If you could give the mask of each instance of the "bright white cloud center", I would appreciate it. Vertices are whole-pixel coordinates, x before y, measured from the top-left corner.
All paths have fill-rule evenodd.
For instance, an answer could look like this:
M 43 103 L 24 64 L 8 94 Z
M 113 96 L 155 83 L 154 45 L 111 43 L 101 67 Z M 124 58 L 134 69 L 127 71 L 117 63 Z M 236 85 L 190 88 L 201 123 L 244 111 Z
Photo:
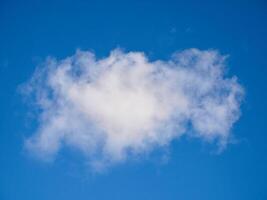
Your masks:
M 231 126 L 239 118 L 240 108 L 240 103 L 243 93 L 243 89 L 237 82 L 237 78 L 226 78 L 224 72 L 225 68 L 224 63 L 225 58 L 214 51 L 201 51 L 197 49 L 190 49 L 173 55 L 171 59 L 167 61 L 158 60 L 151 62 L 142 52 L 134 52 L 124 53 L 116 48 L 107 58 L 96 59 L 93 53 L 79 51 L 73 56 L 60 61 L 50 59 L 36 72 L 28 86 L 35 98 L 37 105 L 40 109 L 39 118 L 39 127 L 35 134 L 27 140 L 26 145 L 28 149 L 32 150 L 38 155 L 44 158 L 52 158 L 65 145 L 82 151 L 89 159 L 91 163 L 115 163 L 133 156 L 149 152 L 156 148 L 167 145 L 173 140 L 185 134 L 190 134 L 208 141 L 217 140 L 221 145 L 225 145 L 229 139 Z

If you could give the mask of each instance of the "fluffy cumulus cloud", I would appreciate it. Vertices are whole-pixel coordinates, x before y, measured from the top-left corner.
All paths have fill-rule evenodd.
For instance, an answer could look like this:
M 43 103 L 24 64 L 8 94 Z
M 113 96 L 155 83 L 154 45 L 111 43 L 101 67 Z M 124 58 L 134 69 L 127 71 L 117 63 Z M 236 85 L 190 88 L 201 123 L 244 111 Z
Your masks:
M 168 60 L 150 61 L 143 52 L 124 52 L 116 48 L 106 57 L 97 59 L 92 52 L 82 51 L 77 51 L 74 56 L 61 60 L 50 58 L 38 69 L 26 87 L 33 97 L 38 110 L 39 125 L 37 131 L 26 142 L 27 149 L 44 159 L 52 159 L 64 146 L 80 150 L 94 167 L 121 162 L 134 156 L 139 156 L 150 152 L 157 148 L 166 146 L 173 140 L 185 135 L 191 135 L 207 141 L 214 141 L 223 148 L 229 140 L 231 128 L 240 116 L 240 101 L 243 95 L 243 90 L 235 77 L 225 77 L 225 57 L 213 50 L 203 51 L 196 49 L 189 49 L 175 54 Z

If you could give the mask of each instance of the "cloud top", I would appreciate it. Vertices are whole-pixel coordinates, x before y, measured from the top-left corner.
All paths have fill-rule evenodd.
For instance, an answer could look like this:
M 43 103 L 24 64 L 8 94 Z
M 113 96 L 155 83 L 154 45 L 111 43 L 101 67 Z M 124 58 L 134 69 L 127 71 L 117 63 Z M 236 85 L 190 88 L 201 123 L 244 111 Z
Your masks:
M 225 57 L 213 50 L 203 51 L 196 49 L 189 49 L 175 54 L 167 61 L 150 61 L 143 52 L 130 52 L 126 53 L 116 48 L 106 57 L 97 59 L 92 52 L 82 51 L 77 51 L 75 55 L 58 61 L 50 57 L 36 72 L 27 86 L 27 90 L 31 93 L 39 110 L 38 114 L 39 124 L 37 131 L 26 142 L 26 147 L 37 155 L 45 159 L 54 158 L 63 146 L 67 146 L 78 149 L 86 155 L 93 166 L 118 163 L 134 156 L 150 152 L 159 147 L 166 146 L 173 140 L 183 135 L 189 134 L 208 141 L 218 141 L 221 146 L 225 146 L 229 140 L 230 130 L 234 123 L 240 116 L 240 101 L 243 95 L 243 89 L 237 81 L 236 77 L 226 78 L 225 73 Z

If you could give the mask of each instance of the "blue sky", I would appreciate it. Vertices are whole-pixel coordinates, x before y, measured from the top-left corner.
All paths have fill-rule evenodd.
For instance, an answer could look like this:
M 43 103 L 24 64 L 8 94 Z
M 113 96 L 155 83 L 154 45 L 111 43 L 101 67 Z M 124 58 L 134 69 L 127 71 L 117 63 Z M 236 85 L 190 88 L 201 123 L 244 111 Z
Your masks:
M 0 199 L 7 200 L 28 199 L 147 199 L 267 199 L 267 170 L 266 121 L 267 104 L 266 87 L 267 63 L 266 58 L 267 46 L 267 4 L 263 1 L 206 1 L 200 2 L 190 1 L 54 1 L 4 1 L 0 3 L 0 84 L 1 88 L 0 109 L 1 113 L 0 130 Z M 241 106 L 242 115 L 230 131 L 236 141 L 227 146 L 219 155 L 216 151 L 217 147 L 215 143 L 209 144 L 196 138 L 184 137 L 171 141 L 168 148 L 155 150 L 148 156 L 138 159 L 134 159 L 118 164 L 99 174 L 91 171 L 86 160 L 81 154 L 63 147 L 53 162 L 44 162 L 34 158 L 25 149 L 25 140 L 35 133 L 39 122 L 33 116 L 31 107 L 18 91 L 18 87 L 30 79 L 37 66 L 50 56 L 62 59 L 74 55 L 77 49 L 94 52 L 97 58 L 107 57 L 110 51 L 118 47 L 128 51 L 144 51 L 150 60 L 169 60 L 173 52 L 196 47 L 201 50 L 216 49 L 223 55 L 228 55 L 226 62 L 228 76 L 237 76 L 239 82 L 245 89 L 245 97 Z M 165 154 L 168 158 L 167 162 L 163 159 Z

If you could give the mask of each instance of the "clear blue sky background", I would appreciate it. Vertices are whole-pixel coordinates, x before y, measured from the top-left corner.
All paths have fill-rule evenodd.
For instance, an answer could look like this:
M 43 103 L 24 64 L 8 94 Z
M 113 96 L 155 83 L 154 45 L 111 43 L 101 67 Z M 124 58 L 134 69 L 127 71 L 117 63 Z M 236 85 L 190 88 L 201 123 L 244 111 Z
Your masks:
M 0 200 L 55 200 L 121 199 L 145 200 L 170 199 L 193 200 L 197 199 L 210 200 L 244 200 L 249 199 L 262 200 L 267 199 L 267 133 L 266 129 L 267 117 L 267 53 L 267 2 L 257 0 L 245 1 L 145 1 L 78 1 L 65 1 L 39 0 L 26 1 L 0 0 L 0 173 Z M 97 56 L 104 56 L 115 47 L 146 52 L 151 59 L 167 59 L 173 51 L 194 47 L 202 49 L 217 49 L 224 54 L 229 54 L 228 64 L 230 75 L 236 74 L 246 90 L 246 97 L 242 107 L 242 116 L 231 132 L 237 137 L 237 144 L 231 144 L 220 156 L 212 153 L 215 148 L 202 143 L 198 140 L 183 139 L 173 142 L 170 148 L 170 161 L 166 164 L 160 163 L 156 155 L 146 161 L 139 161 L 114 167 L 104 174 L 100 175 L 91 174 L 80 157 L 74 153 L 62 152 L 55 163 L 45 164 L 32 159 L 23 150 L 23 139 L 33 133 L 36 123 L 27 119 L 28 110 L 17 90 L 18 86 L 30 78 L 37 64 L 50 55 L 60 58 L 73 55 L 77 48 L 95 51 Z

